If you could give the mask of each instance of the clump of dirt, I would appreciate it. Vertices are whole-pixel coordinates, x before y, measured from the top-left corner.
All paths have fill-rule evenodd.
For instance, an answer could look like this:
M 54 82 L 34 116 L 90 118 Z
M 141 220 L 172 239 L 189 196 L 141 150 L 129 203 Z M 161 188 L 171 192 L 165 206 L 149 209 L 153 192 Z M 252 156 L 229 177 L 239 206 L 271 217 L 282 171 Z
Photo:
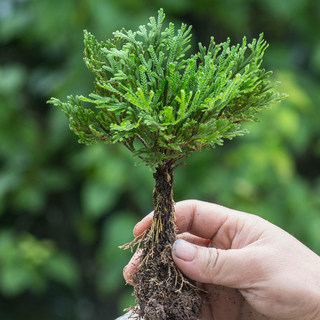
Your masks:
M 158 167 L 154 174 L 155 186 L 153 194 L 154 206 L 154 213 L 153 222 L 149 230 L 139 239 L 134 243 L 138 242 L 141 250 L 140 260 L 140 264 L 133 276 L 134 288 L 134 293 L 138 306 L 133 310 L 139 319 L 150 320 L 196 320 L 200 318 L 200 314 L 201 300 L 199 290 L 192 282 L 183 275 L 175 265 L 172 258 L 172 245 L 176 238 L 176 232 L 174 222 L 173 179 L 173 171 L 172 164 L 167 163 Z
M 146 320 L 192 320 L 199 319 L 200 307 L 200 297 L 195 287 L 177 270 L 171 257 L 171 246 L 167 245 L 165 249 L 160 252 L 153 247 L 154 254 L 150 254 L 147 261 L 142 264 L 137 272 L 133 276 L 133 280 L 135 284 L 134 292 L 139 308 L 135 311 L 139 316 Z

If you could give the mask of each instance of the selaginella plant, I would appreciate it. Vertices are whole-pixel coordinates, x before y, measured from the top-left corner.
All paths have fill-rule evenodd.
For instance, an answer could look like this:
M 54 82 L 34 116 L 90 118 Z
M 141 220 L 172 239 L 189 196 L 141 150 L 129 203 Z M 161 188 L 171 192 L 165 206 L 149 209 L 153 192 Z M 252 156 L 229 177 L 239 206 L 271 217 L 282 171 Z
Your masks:
M 217 45 L 212 37 L 207 48 L 200 44 L 198 52 L 186 58 L 186 53 L 190 48 L 191 28 L 183 23 L 177 31 L 173 23 L 163 26 L 165 17 L 163 10 L 159 10 L 157 19 L 152 17 L 147 26 L 140 26 L 137 32 L 123 29 L 113 33 L 113 38 L 103 42 L 97 41 L 93 35 L 84 31 L 85 56 L 84 61 L 95 77 L 95 91 L 88 96 L 69 96 L 66 103 L 52 97 L 49 102 L 61 108 L 68 116 L 71 130 L 79 137 L 79 142 L 87 144 L 98 143 L 112 144 L 117 143 L 121 144 L 131 151 L 135 158 L 152 169 L 155 185 L 153 192 L 154 212 L 152 226 L 130 245 L 139 244 L 140 264 L 132 278 L 135 284 L 134 293 L 138 306 L 135 310 L 137 316 L 146 320 L 179 320 L 198 319 L 201 306 L 201 295 L 197 287 L 176 268 L 171 255 L 172 245 L 176 238 L 176 232 L 174 223 L 173 174 L 175 168 L 181 164 L 181 160 L 193 152 L 223 144 L 224 139 L 231 139 L 245 133 L 240 124 L 246 121 L 255 121 L 257 113 L 271 103 L 279 102 L 283 96 L 273 91 L 276 84 L 269 81 L 270 73 L 261 68 L 262 60 L 267 44 L 262 35 L 248 44 L 244 37 L 241 44 L 230 46 L 230 40 Z

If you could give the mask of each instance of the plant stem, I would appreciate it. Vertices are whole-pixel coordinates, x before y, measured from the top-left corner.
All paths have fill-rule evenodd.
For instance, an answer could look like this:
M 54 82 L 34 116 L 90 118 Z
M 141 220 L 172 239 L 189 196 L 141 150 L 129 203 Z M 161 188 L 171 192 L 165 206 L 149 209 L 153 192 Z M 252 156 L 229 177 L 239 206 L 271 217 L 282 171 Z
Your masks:
M 158 166 L 155 173 L 154 172 L 155 185 L 153 193 L 154 213 L 153 221 L 152 226 L 152 234 L 153 242 L 160 245 L 163 243 L 167 245 L 169 244 L 172 245 L 175 240 L 174 210 L 173 191 L 173 184 L 174 180 L 173 169 L 171 163 L 167 162 Z

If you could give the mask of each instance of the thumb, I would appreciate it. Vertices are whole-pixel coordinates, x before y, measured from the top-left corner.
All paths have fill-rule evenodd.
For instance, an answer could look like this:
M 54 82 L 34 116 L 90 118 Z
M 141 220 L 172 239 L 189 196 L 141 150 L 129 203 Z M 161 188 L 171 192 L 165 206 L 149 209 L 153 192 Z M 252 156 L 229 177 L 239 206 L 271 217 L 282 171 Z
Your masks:
M 242 287 L 243 281 L 244 280 L 242 270 L 247 270 L 248 266 L 246 262 L 244 266 L 245 258 L 241 249 L 236 249 L 224 250 L 220 249 L 203 247 L 192 244 L 182 239 L 177 239 L 173 246 L 173 259 L 179 269 L 189 278 L 198 282 L 215 284 L 229 287 L 238 288 Z

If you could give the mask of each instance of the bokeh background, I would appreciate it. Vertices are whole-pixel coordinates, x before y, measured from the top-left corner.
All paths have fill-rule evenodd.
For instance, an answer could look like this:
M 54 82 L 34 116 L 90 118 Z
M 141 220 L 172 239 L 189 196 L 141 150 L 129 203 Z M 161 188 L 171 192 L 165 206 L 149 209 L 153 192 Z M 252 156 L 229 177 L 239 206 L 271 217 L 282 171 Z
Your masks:
M 55 320 L 111 320 L 120 315 L 123 308 L 133 303 L 130 286 L 125 286 L 121 271 L 131 254 L 120 250 L 118 246 L 132 239 L 132 228 L 138 220 L 152 209 L 152 175 L 148 168 L 135 165 L 131 155 L 120 147 L 96 145 L 88 147 L 78 144 L 75 136 L 69 131 L 67 119 L 60 111 L 45 103 L 52 95 L 64 99 L 69 94 L 86 94 L 92 90 L 92 77 L 83 62 L 83 29 L 88 29 L 101 40 L 109 38 L 114 31 L 122 27 L 134 29 L 148 21 L 149 16 L 155 16 L 160 7 L 164 8 L 168 21 L 183 22 L 193 25 L 193 51 L 199 41 L 207 45 L 212 34 L 218 43 L 230 36 L 234 44 L 245 35 L 250 40 L 263 32 L 270 46 L 265 55 L 264 67 L 274 70 L 274 79 L 282 82 L 279 91 L 289 94 L 288 100 L 262 113 L 260 123 L 246 125 L 251 133 L 226 144 L 223 148 L 200 152 L 187 159 L 187 165 L 178 169 L 175 178 L 175 200 L 194 198 L 211 201 L 260 215 L 285 229 L 320 255 L 320 1 L 316 0 L 173 0 L 0 0 L 0 320 L 38 319 Z

